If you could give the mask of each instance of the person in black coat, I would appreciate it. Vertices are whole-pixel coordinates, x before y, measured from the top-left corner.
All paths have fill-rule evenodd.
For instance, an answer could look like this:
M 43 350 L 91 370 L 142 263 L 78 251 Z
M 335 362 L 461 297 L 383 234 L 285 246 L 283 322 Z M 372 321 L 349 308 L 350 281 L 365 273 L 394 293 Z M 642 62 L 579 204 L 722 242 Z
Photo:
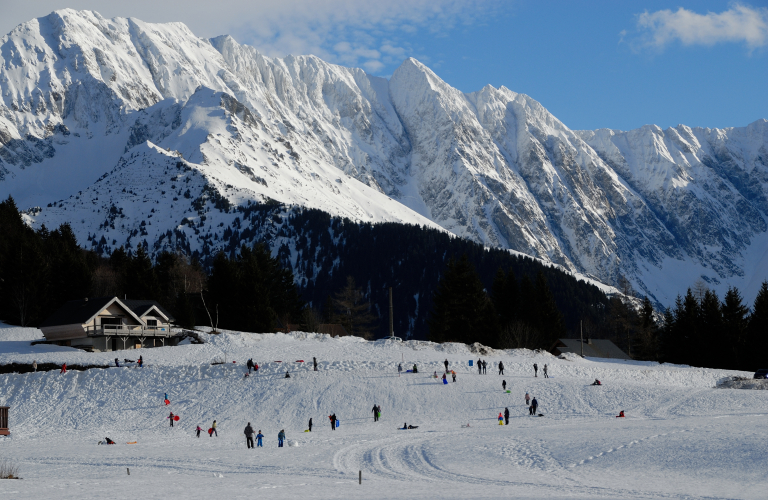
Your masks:
M 309 432 L 311 432 L 312 428 L 312 418 L 310 418 L 308 424 Z
M 374 415 L 374 422 L 377 422 L 379 417 L 378 418 L 379 413 L 379 409 L 378 405 L 374 404 L 372 411 Z
M 499 375 L 504 375 L 504 366 L 502 361 L 499 361 L 498 367 L 499 369 Z
M 536 363 L 534 363 L 533 368 L 534 368 L 535 376 L 536 378 L 537 376 L 538 367 Z
M 510 424 L 509 423 L 509 417 L 510 413 L 508 408 L 505 408 L 504 412 L 505 424 L 506 425 Z
M 331 423 L 332 429 L 333 430 L 335 430 L 336 426 L 336 417 L 335 413 L 330 416 L 329 417 Z
M 502 384 L 503 390 L 506 390 L 506 381 L 504 380 L 503 379 Z
M 314 371 L 318 371 L 318 365 L 316 357 L 313 357 L 313 359 Z
M 531 403 L 531 414 L 535 416 L 536 416 L 537 412 L 538 403 L 536 398 L 534 397 Z
M 244 430 L 244 433 L 246 437 L 247 444 L 247 448 L 249 449 L 254 448 L 253 436 L 254 432 L 254 431 L 251 426 L 250 422 L 248 422 L 248 423 Z
M 483 374 L 487 374 L 487 361 L 483 360 L 482 363 Z
M 254 366 L 253 362 L 251 358 L 249 358 L 247 362 L 248 373 L 250 374 Z
M 448 369 L 449 363 L 447 359 L 444 362 L 445 368 L 445 372 L 448 373 Z

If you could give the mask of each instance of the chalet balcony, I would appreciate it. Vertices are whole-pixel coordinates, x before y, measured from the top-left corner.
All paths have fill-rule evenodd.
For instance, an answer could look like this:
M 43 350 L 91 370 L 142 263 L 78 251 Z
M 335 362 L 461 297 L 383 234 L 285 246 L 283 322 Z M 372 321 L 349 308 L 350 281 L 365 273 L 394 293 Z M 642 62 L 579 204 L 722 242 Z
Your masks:
M 87 336 L 92 337 L 101 337 L 105 336 L 116 337 L 141 337 L 145 338 L 152 337 L 159 337 L 168 338 L 176 335 L 171 330 L 169 325 L 148 326 L 138 325 L 118 325 L 104 324 L 106 325 L 90 326 L 85 327 Z

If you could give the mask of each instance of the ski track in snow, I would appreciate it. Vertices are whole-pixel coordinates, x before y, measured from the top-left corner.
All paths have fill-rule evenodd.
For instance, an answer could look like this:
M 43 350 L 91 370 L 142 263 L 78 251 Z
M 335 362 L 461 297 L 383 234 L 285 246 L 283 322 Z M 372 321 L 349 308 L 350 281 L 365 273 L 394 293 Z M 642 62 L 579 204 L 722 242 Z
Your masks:
M 766 472 L 768 397 L 764 391 L 714 389 L 715 382 L 724 376 L 746 373 L 644 363 L 591 360 L 566 361 L 528 351 L 498 351 L 483 358 L 494 364 L 503 359 L 507 375 L 479 375 L 466 361 L 479 358 L 465 346 L 450 344 L 372 342 L 310 334 L 226 334 L 208 337 L 208 344 L 141 350 L 148 366 L 97 369 L 60 375 L 58 371 L 0 375 L 0 405 L 11 406 L 11 438 L 0 438 L 0 457 L 17 461 L 24 481 L 0 481 L 1 498 L 96 498 L 108 491 L 116 498 L 183 496 L 193 498 L 266 496 L 270 498 L 649 498 L 763 498 L 768 484 Z M 53 346 L 28 346 L 40 333 L 34 329 L 0 328 L 0 363 L 42 361 L 108 363 L 116 357 L 136 359 L 138 352 L 89 353 Z M 244 447 L 242 430 L 248 420 L 265 435 L 263 448 L 251 451 Z M 430 376 L 447 356 L 459 382 L 445 385 Z M 543 418 L 529 417 L 522 397 L 528 391 L 539 400 Z M 219 437 L 193 437 L 196 424 L 207 428 L 218 419 Z M 552 379 L 532 378 L 532 362 L 548 363 Z M 251 356 L 262 366 L 258 374 L 244 379 L 244 363 Z M 421 373 L 397 376 L 396 366 L 402 359 L 406 368 L 417 362 Z M 276 434 L 282 428 L 293 445 L 277 449 Z M 511 413 L 509 426 L 498 426 L 495 417 L 507 407 Z M 374 424 L 370 411 L 374 403 L 382 406 L 382 420 Z M 338 430 L 330 430 L 327 416 L 334 411 L 341 421 Z M 171 410 L 182 418 L 171 430 L 166 417 Z M 97 446 L 106 435 L 117 441 L 117 446 Z M 318 356 L 320 372 L 311 371 L 311 356 Z M 309 416 L 313 418 L 313 433 L 304 433 Z M 211 360 L 226 357 L 227 364 L 211 366 Z M 172 402 L 170 408 L 161 403 L 166 391 Z M 419 429 L 397 430 L 405 421 Z M 599 387 L 588 385 L 596 377 L 606 384 Z M 510 394 L 501 392 L 501 380 L 506 380 Z M 358 486 L 358 471 L 362 471 L 363 484 Z M 627 418 L 614 418 L 623 409 Z

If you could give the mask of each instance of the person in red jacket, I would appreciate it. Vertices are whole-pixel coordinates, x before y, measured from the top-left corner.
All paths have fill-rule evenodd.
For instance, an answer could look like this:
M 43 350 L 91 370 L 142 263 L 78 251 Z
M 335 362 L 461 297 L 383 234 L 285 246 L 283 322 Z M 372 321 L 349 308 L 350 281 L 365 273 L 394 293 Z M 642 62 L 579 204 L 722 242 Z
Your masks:
M 63 363 L 60 373 L 61 374 L 66 373 L 67 371 L 66 363 Z

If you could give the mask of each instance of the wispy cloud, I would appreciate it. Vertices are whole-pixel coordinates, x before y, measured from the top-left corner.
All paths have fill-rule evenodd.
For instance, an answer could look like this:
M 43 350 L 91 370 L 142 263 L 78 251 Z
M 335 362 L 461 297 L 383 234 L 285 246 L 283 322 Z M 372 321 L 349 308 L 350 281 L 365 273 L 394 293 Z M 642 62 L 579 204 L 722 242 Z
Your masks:
M 676 11 L 664 10 L 653 12 L 645 12 L 637 16 L 637 25 L 640 35 L 633 45 L 637 48 L 641 47 L 661 49 L 676 41 L 688 46 L 695 45 L 711 46 L 720 43 L 743 43 L 750 49 L 765 47 L 768 43 L 768 8 L 757 8 L 744 4 L 734 4 L 727 10 L 720 13 L 711 13 L 701 14 L 682 8 Z M 622 39 L 627 34 L 622 31 Z

